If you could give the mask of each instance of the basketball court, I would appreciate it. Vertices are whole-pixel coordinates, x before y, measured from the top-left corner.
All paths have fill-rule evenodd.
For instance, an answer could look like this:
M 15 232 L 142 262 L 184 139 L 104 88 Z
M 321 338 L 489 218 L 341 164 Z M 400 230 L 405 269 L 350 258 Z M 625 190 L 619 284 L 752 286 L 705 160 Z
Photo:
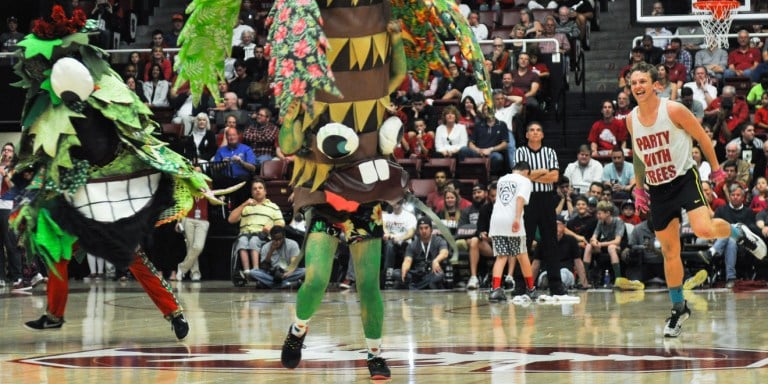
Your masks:
M 663 339 L 662 331 L 671 306 L 665 289 L 621 293 L 605 289 L 578 293 L 580 304 L 488 304 L 486 291 L 385 291 L 384 356 L 392 367 L 392 383 L 723 383 L 768 383 L 768 338 L 764 319 L 768 317 L 768 289 L 736 293 L 720 289 L 685 293 L 693 313 L 679 339 Z M 184 342 L 177 342 L 171 329 L 136 282 L 73 282 L 63 329 L 37 332 L 24 329 L 23 322 L 40 317 L 46 301 L 42 286 L 25 294 L 11 294 L 6 287 L 0 293 L 0 383 L 338 383 L 369 382 L 356 292 L 329 291 L 320 310 L 311 322 L 302 364 L 294 371 L 280 367 L 280 349 L 293 313 L 295 291 L 256 291 L 252 287 L 236 288 L 228 282 L 174 283 L 192 330 Z

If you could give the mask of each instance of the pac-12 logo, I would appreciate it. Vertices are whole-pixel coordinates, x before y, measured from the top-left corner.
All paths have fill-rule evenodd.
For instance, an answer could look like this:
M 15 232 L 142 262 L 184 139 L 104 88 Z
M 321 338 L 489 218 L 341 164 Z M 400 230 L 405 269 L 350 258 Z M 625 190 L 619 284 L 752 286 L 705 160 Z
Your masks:
M 497 186 L 497 199 L 505 206 L 511 204 L 512 200 L 516 193 L 517 187 L 516 183 L 507 182 L 503 182 Z

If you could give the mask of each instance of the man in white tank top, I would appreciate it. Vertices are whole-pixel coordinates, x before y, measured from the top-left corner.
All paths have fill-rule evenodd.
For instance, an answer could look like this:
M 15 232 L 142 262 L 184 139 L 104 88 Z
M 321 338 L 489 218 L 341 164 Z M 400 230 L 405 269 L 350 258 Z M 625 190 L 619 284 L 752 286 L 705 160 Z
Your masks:
M 682 208 L 687 211 L 691 227 L 697 237 L 707 239 L 733 237 L 756 257 L 762 259 L 766 253 L 766 246 L 762 239 L 740 224 L 732 225 L 723 220 L 711 218 L 708 206 L 702 193 L 697 169 L 690 155 L 693 139 L 700 143 L 710 143 L 711 141 L 692 113 L 683 104 L 671 103 L 658 97 L 654 90 L 658 80 L 658 73 L 654 66 L 640 62 L 630 70 L 630 87 L 638 105 L 627 118 L 627 127 L 632 138 L 636 184 L 634 192 L 636 206 L 640 212 L 648 212 L 653 218 L 653 228 L 660 243 L 663 254 L 666 280 L 673 307 L 664 329 L 664 337 L 677 337 L 681 332 L 682 323 L 689 318 L 691 313 L 682 297 L 683 269 L 679 234 Z M 726 176 L 719 164 L 712 145 L 702 145 L 702 151 L 712 168 L 711 179 L 719 181 Z

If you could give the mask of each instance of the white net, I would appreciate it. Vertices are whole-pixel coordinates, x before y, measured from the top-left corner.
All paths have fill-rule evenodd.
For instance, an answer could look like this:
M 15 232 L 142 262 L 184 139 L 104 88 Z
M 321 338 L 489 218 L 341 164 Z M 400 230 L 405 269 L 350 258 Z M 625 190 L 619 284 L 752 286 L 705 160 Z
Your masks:
M 732 21 L 732 17 L 737 11 L 738 1 L 734 7 L 731 2 L 726 1 L 718 4 L 708 4 L 706 9 L 693 6 L 692 13 L 698 17 L 704 33 L 706 36 L 705 40 L 708 47 L 715 44 L 721 48 L 725 49 L 729 48 L 728 35 Z

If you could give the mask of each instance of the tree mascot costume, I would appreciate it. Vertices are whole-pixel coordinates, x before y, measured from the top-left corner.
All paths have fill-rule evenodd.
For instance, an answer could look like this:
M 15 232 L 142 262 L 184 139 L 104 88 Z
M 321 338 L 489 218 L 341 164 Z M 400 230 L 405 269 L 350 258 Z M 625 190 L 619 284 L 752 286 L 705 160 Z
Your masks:
M 19 61 L 14 70 L 21 79 L 16 85 L 27 89 L 18 169 L 32 170 L 34 175 L 25 189 L 15 213 L 14 223 L 30 257 L 39 257 L 48 265 L 52 275 L 49 282 L 47 312 L 40 319 L 24 324 L 29 328 L 37 330 L 61 328 L 69 289 L 67 267 L 76 240 L 81 249 L 112 262 L 118 268 L 127 266 L 171 325 L 178 339 L 184 339 L 189 328 L 170 286 L 154 274 L 155 270 L 142 249 L 154 226 L 182 218 L 191 207 L 195 196 L 204 196 L 214 203 L 221 203 L 207 187 L 207 177 L 193 169 L 190 163 L 155 137 L 159 125 L 151 119 L 151 112 L 108 65 L 105 52 L 88 43 L 86 16 L 78 10 L 68 19 L 61 7 L 55 5 L 50 21 L 37 20 L 30 35 L 20 42 Z
M 490 104 L 481 52 L 465 20 L 454 3 L 447 0 L 319 0 L 277 0 L 267 19 L 271 23 L 266 52 L 271 58 L 270 75 L 282 123 L 278 144 L 284 153 L 296 155 L 292 184 L 294 188 L 294 210 L 303 212 L 308 224 L 303 253 L 306 258 L 306 279 L 298 293 L 296 315 L 283 346 L 281 361 L 285 367 L 294 368 L 299 364 L 308 322 L 319 306 L 329 281 L 334 254 L 340 240 L 348 242 L 357 275 L 357 290 L 360 298 L 363 326 L 368 348 L 368 365 L 372 378 L 389 378 L 390 371 L 381 355 L 383 308 L 379 285 L 382 226 L 380 201 L 396 202 L 404 197 L 408 174 L 389 158 L 401 135 L 401 122 L 395 117 L 385 118 L 391 94 L 402 82 L 410 69 L 421 83 L 426 83 L 431 70 L 444 71 L 449 58 L 438 36 L 454 35 L 465 58 L 473 63 L 478 86 Z M 216 81 L 223 78 L 223 59 L 228 53 L 231 29 L 221 27 L 235 24 L 240 1 L 235 0 L 194 0 L 187 10 L 191 15 L 181 36 L 179 81 L 189 80 L 192 93 L 197 97 L 203 86 L 216 90 Z

